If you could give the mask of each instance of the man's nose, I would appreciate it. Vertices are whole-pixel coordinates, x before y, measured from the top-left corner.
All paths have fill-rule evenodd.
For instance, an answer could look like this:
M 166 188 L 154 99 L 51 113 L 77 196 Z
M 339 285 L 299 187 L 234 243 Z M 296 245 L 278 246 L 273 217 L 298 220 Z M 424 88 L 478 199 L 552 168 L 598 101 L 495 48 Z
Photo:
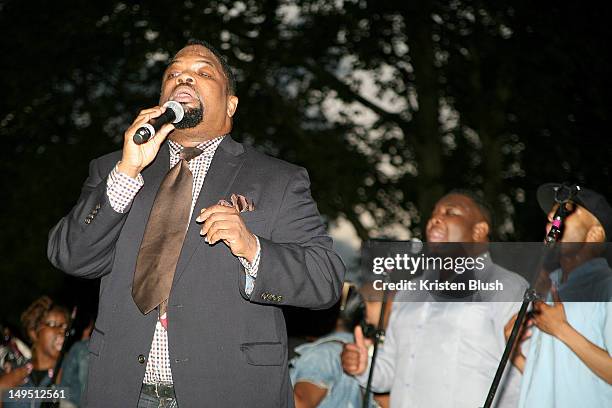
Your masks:
M 193 77 L 190 73 L 186 72 L 182 73 L 177 77 L 177 83 L 179 84 L 183 84 L 185 83 L 189 84 L 193 84 L 195 81 Z
M 440 216 L 436 214 L 432 214 L 431 219 L 430 217 L 429 224 L 431 224 L 433 226 L 440 224 L 442 221 Z

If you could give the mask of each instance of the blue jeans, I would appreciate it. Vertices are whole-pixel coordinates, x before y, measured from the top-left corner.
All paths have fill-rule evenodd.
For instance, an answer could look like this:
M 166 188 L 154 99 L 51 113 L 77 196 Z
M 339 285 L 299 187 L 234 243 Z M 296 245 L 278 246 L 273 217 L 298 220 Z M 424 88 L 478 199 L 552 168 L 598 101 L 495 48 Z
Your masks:
M 178 406 L 175 398 L 168 398 L 152 396 L 141 392 L 138 403 L 138 408 L 178 408 Z

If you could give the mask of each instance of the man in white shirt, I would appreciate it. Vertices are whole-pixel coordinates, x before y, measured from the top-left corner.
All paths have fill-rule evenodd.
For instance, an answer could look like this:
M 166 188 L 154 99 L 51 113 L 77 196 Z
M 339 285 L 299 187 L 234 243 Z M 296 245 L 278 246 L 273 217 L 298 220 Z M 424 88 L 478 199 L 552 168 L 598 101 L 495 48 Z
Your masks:
M 483 406 L 505 344 L 503 330 L 504 322 L 520 307 L 517 302 L 444 302 L 434 293 L 397 293 L 384 343 L 380 349 L 374 368 L 372 388 L 375 392 L 391 391 L 391 408 L 438 407 L 475 408 Z M 491 215 L 486 205 L 475 195 L 462 191 L 448 194 L 438 201 L 427 224 L 426 233 L 428 242 L 488 243 L 491 227 Z M 504 284 L 504 298 L 521 299 L 527 285 L 525 280 L 493 263 L 486 251 L 478 255 L 483 259 L 484 267 L 475 277 L 493 276 Z M 357 328 L 356 343 L 345 346 L 343 354 L 343 367 L 347 373 L 355 375 L 364 386 L 367 381 L 370 363 L 362 335 Z M 515 407 L 518 396 L 518 378 L 513 367 L 505 375 L 498 391 L 497 407 Z M 438 277 L 438 272 L 426 271 L 421 279 Z

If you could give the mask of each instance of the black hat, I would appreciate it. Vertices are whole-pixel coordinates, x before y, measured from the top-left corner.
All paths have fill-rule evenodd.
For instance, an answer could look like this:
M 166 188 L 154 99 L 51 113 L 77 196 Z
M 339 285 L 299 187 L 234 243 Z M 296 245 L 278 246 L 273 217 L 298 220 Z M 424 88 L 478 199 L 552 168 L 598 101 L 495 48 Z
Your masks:
M 575 184 L 575 194 L 571 200 L 583 207 L 596 217 L 603 227 L 606 235 L 606 241 L 612 241 L 612 208 L 604 196 L 594 191 Z M 569 198 L 574 185 L 555 183 L 547 183 L 540 186 L 537 191 L 537 199 L 540 206 L 545 213 L 550 212 L 555 202 L 555 196 L 558 195 L 561 200 Z

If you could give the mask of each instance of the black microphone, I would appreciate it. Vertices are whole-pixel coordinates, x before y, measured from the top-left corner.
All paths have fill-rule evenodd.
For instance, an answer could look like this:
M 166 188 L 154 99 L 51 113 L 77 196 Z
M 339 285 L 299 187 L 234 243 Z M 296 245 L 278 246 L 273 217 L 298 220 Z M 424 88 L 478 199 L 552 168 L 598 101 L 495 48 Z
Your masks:
M 563 185 L 562 186 L 555 188 L 554 197 L 554 203 L 559 205 L 558 206 L 553 217 L 551 228 L 548 233 L 545 239 L 545 245 L 550 246 L 554 245 L 561 237 L 563 232 L 565 218 L 571 214 L 575 208 L 575 205 L 571 202 L 580 190 L 580 186 L 575 185 L 571 186 Z
M 163 114 L 156 118 L 153 125 L 146 123 L 137 130 L 133 137 L 134 143 L 138 145 L 145 143 L 152 138 L 163 125 L 167 123 L 179 123 L 183 118 L 184 114 L 184 110 L 181 104 L 175 101 L 168 101 L 163 106 L 167 108 Z

